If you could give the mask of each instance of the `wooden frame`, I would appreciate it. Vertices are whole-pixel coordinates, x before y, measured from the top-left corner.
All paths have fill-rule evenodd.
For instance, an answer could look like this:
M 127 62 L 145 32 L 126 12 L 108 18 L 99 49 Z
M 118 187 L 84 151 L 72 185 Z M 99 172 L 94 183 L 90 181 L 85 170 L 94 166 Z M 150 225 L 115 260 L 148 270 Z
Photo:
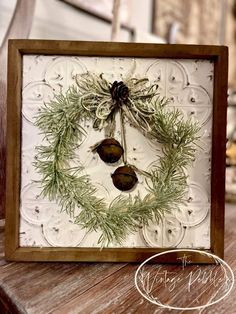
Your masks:
M 211 201 L 211 247 L 210 252 L 224 258 L 224 216 L 225 152 L 227 95 L 228 53 L 227 47 L 217 46 L 173 45 L 142 44 L 124 43 L 94 42 L 56 41 L 42 40 L 9 40 L 8 69 L 8 99 L 7 122 L 7 166 L 6 170 L 7 176 L 6 201 L 6 259 L 18 261 L 108 261 L 124 262 L 142 261 L 152 255 L 165 250 L 157 248 L 121 248 L 117 249 L 111 248 L 106 248 L 102 250 L 98 248 L 49 248 L 19 247 L 19 210 L 20 194 L 21 130 L 21 97 L 22 75 L 22 56 L 26 54 L 57 55 L 102 56 L 164 58 L 194 59 L 208 59 L 214 61 L 214 80 L 212 142 Z M 193 258 L 193 262 L 207 262 L 206 258 L 197 255 Z

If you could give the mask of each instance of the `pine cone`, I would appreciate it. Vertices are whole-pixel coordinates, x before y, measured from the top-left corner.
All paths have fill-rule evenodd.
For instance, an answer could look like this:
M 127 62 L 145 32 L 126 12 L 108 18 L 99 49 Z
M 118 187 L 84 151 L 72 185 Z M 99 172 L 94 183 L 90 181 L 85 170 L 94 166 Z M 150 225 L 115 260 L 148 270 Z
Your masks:
M 126 102 L 129 96 L 129 90 L 127 86 L 121 81 L 120 82 L 114 81 L 110 89 L 111 96 L 113 100 L 114 100 L 118 103 L 122 102 Z

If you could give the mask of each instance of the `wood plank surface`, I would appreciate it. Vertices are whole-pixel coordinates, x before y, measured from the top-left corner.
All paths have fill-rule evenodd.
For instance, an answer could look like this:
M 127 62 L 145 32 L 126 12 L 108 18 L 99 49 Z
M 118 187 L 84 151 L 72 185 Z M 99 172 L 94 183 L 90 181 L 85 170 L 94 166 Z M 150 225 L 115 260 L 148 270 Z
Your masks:
M 139 264 L 115 263 L 26 263 L 5 262 L 3 255 L 3 232 L 4 228 L 0 226 L 0 313 L 14 313 L 45 314 L 49 313 L 58 314 L 74 314 L 81 313 L 85 314 L 124 313 L 151 313 L 199 313 L 199 311 L 178 311 L 161 309 L 145 300 L 137 291 L 134 285 L 134 276 Z M 226 208 L 225 258 L 226 262 L 231 266 L 235 274 L 236 266 L 236 205 L 228 204 Z M 229 296 L 219 303 L 203 310 L 201 314 L 215 313 L 218 314 L 232 314 L 236 313 L 236 287 Z M 177 291 L 174 297 L 179 298 L 181 291 Z

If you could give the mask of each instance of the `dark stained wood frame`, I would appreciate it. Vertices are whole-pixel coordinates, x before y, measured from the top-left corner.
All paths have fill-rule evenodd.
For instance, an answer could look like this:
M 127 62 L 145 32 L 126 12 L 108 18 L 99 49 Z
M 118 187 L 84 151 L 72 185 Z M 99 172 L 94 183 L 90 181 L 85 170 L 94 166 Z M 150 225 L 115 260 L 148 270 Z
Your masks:
M 6 171 L 7 175 L 6 190 L 6 247 L 5 252 L 7 260 L 18 261 L 106 261 L 127 262 L 142 261 L 152 255 L 167 249 L 151 248 L 105 248 L 101 250 L 97 248 L 64 248 L 57 247 L 51 248 L 19 247 L 19 207 L 20 203 L 21 135 L 21 104 L 22 82 L 22 56 L 25 54 L 58 55 L 101 56 L 126 57 L 167 58 L 174 59 L 206 59 L 214 61 L 214 85 L 213 108 L 212 162 L 211 185 L 211 247 L 208 251 L 222 258 L 224 254 L 224 201 L 225 179 L 225 158 L 227 91 L 228 61 L 228 48 L 223 46 L 175 45 L 97 42 L 61 41 L 37 40 L 9 40 L 8 71 L 8 94 L 7 123 L 7 162 Z M 199 263 L 210 262 L 207 258 L 198 254 L 193 254 L 191 261 Z M 172 262 L 178 256 L 182 256 L 182 253 L 177 253 L 170 259 L 164 261 Z

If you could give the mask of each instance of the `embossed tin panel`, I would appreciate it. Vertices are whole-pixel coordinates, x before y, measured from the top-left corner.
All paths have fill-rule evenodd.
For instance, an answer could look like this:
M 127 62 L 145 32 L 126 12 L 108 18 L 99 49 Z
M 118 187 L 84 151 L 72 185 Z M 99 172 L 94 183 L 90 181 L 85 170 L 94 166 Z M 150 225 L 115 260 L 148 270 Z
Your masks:
M 23 61 L 22 118 L 22 166 L 20 246 L 55 247 L 96 247 L 100 232 L 86 234 L 86 230 L 74 224 L 68 215 L 60 212 L 60 208 L 56 203 L 50 202 L 40 196 L 40 187 L 32 181 L 40 179 L 33 166 L 35 151 L 35 146 L 41 143 L 42 137 L 34 122 L 34 118 L 43 103 L 53 98 L 53 94 L 61 90 L 66 91 L 70 85 L 75 83 L 75 75 L 89 71 L 103 72 L 105 77 L 110 81 L 119 80 L 135 65 L 134 73 L 137 77 L 146 76 L 152 81 L 158 81 L 160 95 L 171 99 L 169 106 L 177 108 L 183 112 L 185 117 L 190 117 L 201 124 L 201 144 L 202 148 L 198 150 L 195 162 L 192 167 L 188 169 L 188 194 L 185 205 L 181 205 L 179 209 L 173 208 L 172 214 L 168 214 L 159 225 L 151 225 L 142 229 L 138 232 L 129 236 L 122 246 L 127 247 L 173 247 L 210 248 L 210 208 L 211 191 L 210 184 L 211 162 L 212 112 L 213 82 L 214 75 L 212 62 L 208 60 L 181 60 L 129 58 L 79 57 L 24 55 Z M 77 153 L 82 163 L 98 190 L 98 196 L 111 201 L 121 193 L 113 185 L 109 177 L 118 165 L 107 165 L 101 162 L 97 155 L 92 153 L 90 147 L 103 138 L 105 134 L 93 130 L 91 123 L 86 122 L 87 136 L 79 148 Z M 137 129 L 127 126 L 128 160 L 143 169 L 148 169 L 156 159 L 157 154 L 160 147 L 143 136 Z M 143 195 L 147 194 L 145 179 L 139 175 L 139 186 L 131 193 L 134 195 L 139 192 Z M 120 139 L 119 124 L 116 131 L 115 138 Z M 110 247 L 115 245 L 110 243 Z

